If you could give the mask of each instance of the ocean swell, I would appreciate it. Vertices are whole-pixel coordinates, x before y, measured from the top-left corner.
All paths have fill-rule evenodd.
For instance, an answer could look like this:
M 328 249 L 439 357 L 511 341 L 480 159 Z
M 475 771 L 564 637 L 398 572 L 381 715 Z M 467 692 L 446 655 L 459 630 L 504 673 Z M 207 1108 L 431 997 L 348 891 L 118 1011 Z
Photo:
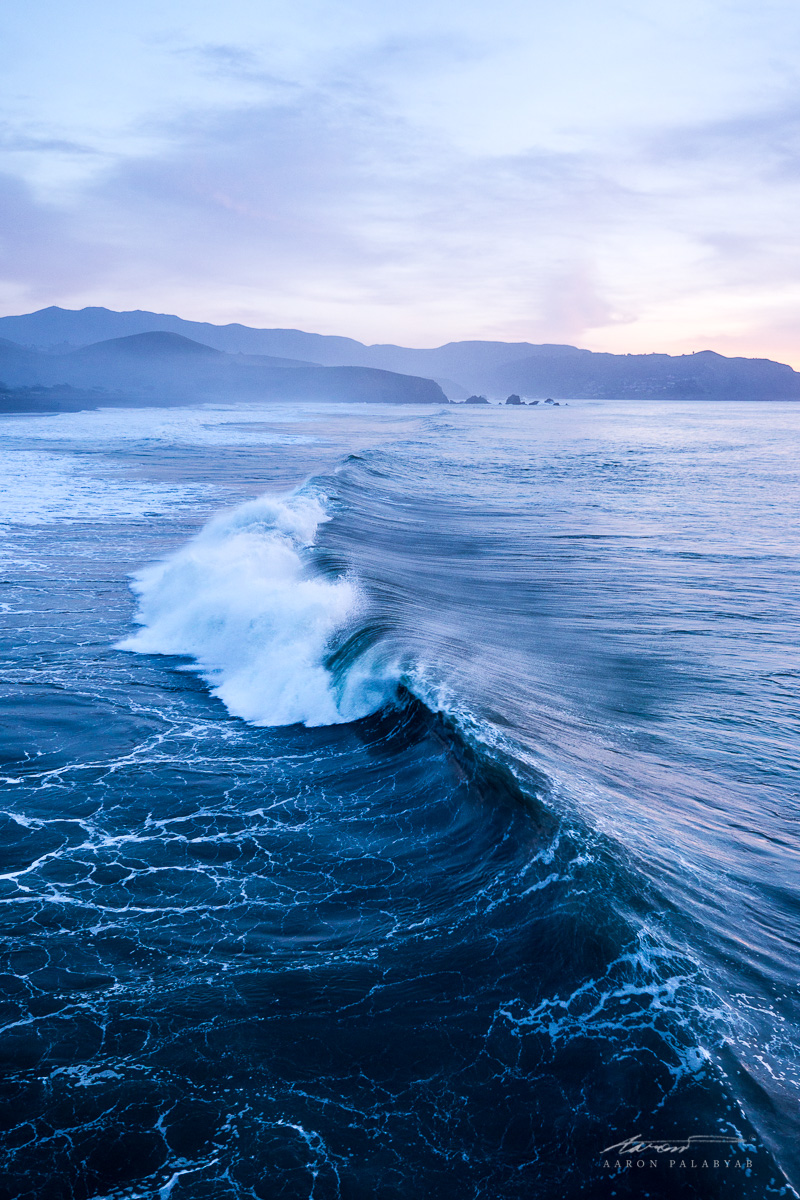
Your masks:
M 396 688 L 396 669 L 382 662 L 370 638 L 361 654 L 347 657 L 345 669 L 337 659 L 336 647 L 352 640 L 367 617 L 365 598 L 356 581 L 346 576 L 328 578 L 313 568 L 309 552 L 320 524 L 329 519 L 322 496 L 307 486 L 285 497 L 262 497 L 213 518 L 195 537 L 169 557 L 136 573 L 131 585 L 139 600 L 136 621 L 142 628 L 117 644 L 117 648 L 141 653 L 190 656 L 197 671 L 232 714 L 256 725 L 281 726 L 299 723 L 314 726 L 351 722 L 373 713 L 390 699 Z

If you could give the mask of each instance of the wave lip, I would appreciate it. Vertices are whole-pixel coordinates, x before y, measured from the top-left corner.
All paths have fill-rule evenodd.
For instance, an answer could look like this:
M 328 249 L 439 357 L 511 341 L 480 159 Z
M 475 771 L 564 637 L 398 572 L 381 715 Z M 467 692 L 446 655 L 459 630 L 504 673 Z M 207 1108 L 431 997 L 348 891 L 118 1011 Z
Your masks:
M 320 495 L 305 487 L 283 498 L 261 497 L 214 518 L 187 544 L 162 561 L 136 572 L 131 585 L 139 600 L 136 621 L 142 628 L 117 644 L 117 648 L 141 653 L 191 656 L 195 668 L 231 714 L 257 725 L 279 726 L 300 723 L 310 726 L 343 723 L 363 718 L 387 703 L 397 686 L 391 670 L 381 667 L 375 650 L 359 657 L 346 672 L 332 672 L 328 665 L 332 644 L 355 626 L 366 604 L 358 584 L 348 577 L 326 578 L 313 571 L 308 554 L 320 524 L 330 519 Z

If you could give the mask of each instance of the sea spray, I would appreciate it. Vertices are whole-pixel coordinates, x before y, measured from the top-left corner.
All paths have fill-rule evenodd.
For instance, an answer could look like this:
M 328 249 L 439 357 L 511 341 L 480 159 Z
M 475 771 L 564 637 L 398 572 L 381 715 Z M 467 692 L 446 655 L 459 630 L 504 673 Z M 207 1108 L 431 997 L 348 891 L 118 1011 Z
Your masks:
M 367 605 L 357 582 L 347 577 L 327 578 L 315 572 L 308 553 L 320 524 L 330 519 L 320 495 L 305 488 L 283 498 L 262 497 L 215 517 L 187 544 L 162 561 L 136 572 L 131 586 L 140 600 L 136 619 L 142 629 L 117 644 L 117 648 L 136 652 L 191 656 L 195 668 L 231 713 L 257 725 L 279 726 L 300 723 L 311 726 L 342 723 L 362 718 L 380 707 L 392 695 L 394 672 L 388 665 L 382 668 L 374 648 L 361 657 L 344 673 L 329 670 L 330 650 L 336 639 L 355 629 Z

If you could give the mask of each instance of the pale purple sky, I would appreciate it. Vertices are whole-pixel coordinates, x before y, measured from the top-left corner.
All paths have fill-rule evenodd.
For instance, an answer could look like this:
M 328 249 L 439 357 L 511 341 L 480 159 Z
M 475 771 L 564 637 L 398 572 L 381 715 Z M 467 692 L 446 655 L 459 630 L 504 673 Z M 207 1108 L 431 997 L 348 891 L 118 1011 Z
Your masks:
M 786 0 L 648 0 L 406 1 L 397 7 L 359 0 L 227 0 L 139 0 L 133 5 L 84 0 L 8 0 L 0 16 L 3 103 L 0 226 L 3 250 L 0 312 L 24 312 L 51 304 L 155 309 L 197 319 L 290 327 L 421 346 L 474 337 L 563 342 L 616 351 L 717 349 L 725 353 L 762 354 L 800 365 L 800 5 Z

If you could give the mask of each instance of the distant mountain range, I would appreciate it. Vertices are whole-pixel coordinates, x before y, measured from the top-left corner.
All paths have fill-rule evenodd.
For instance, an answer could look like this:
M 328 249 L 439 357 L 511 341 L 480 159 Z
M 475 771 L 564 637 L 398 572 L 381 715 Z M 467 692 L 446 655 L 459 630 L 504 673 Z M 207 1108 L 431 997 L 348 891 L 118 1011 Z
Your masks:
M 390 345 L 365 345 L 352 339 L 283 329 L 259 329 L 237 324 L 221 326 L 141 311 L 115 312 L 101 307 L 74 311 L 52 307 L 28 315 L 0 317 L 0 378 L 8 387 L 69 385 L 75 388 L 106 388 L 141 400 L 158 397 L 184 401 L 199 397 L 443 401 L 445 396 L 461 400 L 474 391 L 501 400 L 511 391 L 528 399 L 623 398 L 735 399 L 775 400 L 800 399 L 800 375 L 789 366 L 764 359 L 729 358 L 707 350 L 684 356 L 599 354 L 570 346 L 482 341 L 454 342 L 431 350 Z
M 448 401 L 438 384 L 426 378 L 361 366 L 324 366 L 295 359 L 258 355 L 229 354 L 174 333 L 155 330 L 107 340 L 64 352 L 63 346 L 55 354 L 0 338 L 0 411 L 72 411 L 104 405 L 169 404 L 214 400 L 295 400 L 425 403 L 443 404 Z

